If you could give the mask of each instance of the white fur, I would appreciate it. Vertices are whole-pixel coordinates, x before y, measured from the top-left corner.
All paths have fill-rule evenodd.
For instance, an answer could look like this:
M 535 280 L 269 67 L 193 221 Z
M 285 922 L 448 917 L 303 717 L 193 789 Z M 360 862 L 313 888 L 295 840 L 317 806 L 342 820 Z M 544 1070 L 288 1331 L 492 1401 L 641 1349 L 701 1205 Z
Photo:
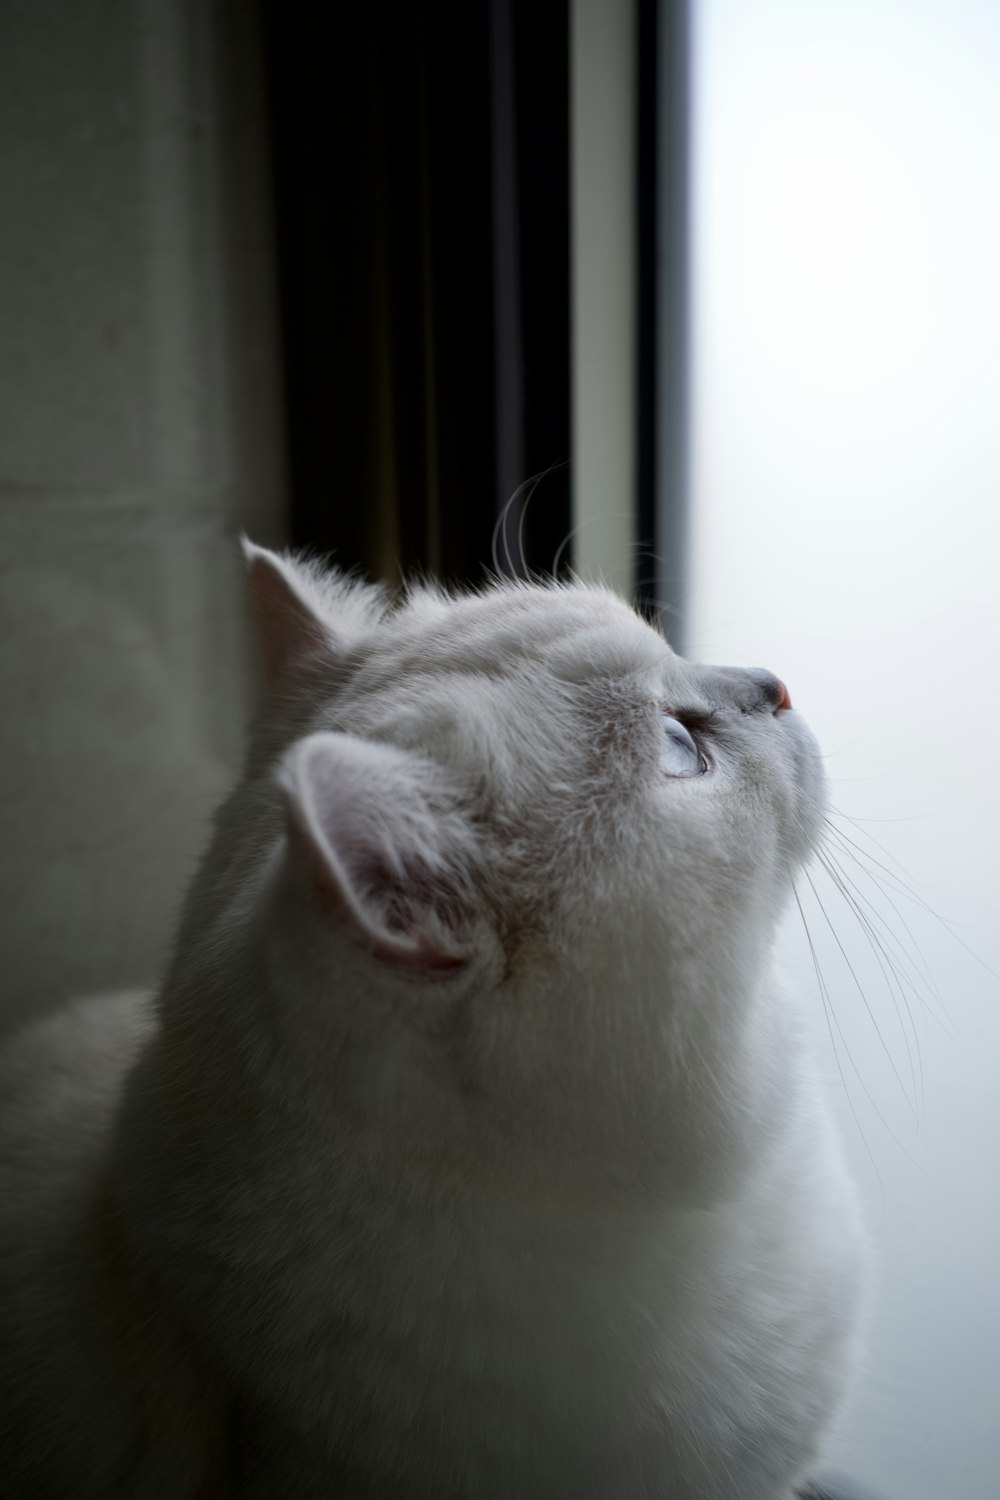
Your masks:
M 394 608 L 379 594 L 247 546 L 271 689 L 242 780 L 219 816 L 215 840 L 190 895 L 154 1030 L 120 1000 L 71 1011 L 14 1045 L 0 1170 L 1 1292 L 16 1313 L 0 1362 L 0 1387 L 16 1393 L 17 1440 L 0 1492 L 34 1495 L 406 1496 L 418 1500 L 786 1499 L 813 1462 L 852 1363 L 863 1256 L 858 1216 L 791 1002 L 772 983 L 771 954 L 777 921 L 819 828 L 824 787 L 813 740 L 793 712 L 776 713 L 764 677 L 688 665 L 612 595 L 595 588 L 507 585 L 460 598 L 420 589 Z M 119 1252 L 137 1288 L 112 1339 L 94 1334 L 91 1286 L 102 1250 L 73 1251 L 94 1184 L 112 1162 Z M 659 769 L 662 712 L 689 722 L 710 763 L 705 776 L 671 779 Z M 150 1414 L 150 1389 L 170 1388 L 169 1443 Z M 132 1300 L 154 1332 L 131 1337 Z

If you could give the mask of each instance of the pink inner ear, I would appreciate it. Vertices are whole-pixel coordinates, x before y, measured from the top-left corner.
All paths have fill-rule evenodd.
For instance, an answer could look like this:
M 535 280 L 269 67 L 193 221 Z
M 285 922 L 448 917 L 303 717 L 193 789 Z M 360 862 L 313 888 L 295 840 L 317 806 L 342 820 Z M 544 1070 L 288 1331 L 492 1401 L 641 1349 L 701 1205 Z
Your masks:
M 271 682 L 288 673 L 297 662 L 330 645 L 326 628 L 305 596 L 299 591 L 289 566 L 277 556 L 244 540 L 243 549 L 247 562 L 254 617 L 267 681 Z
M 415 851 L 393 845 L 393 836 L 405 837 L 407 818 L 399 814 L 394 824 L 392 813 L 402 799 L 420 794 L 406 776 L 392 777 L 393 763 L 406 760 L 402 753 L 337 734 L 318 733 L 292 749 L 278 777 L 287 797 L 290 850 L 307 867 L 318 902 L 350 937 L 377 960 L 416 975 L 441 976 L 464 968 L 468 958 L 445 947 L 436 933 L 426 890 L 412 889 L 414 919 L 407 929 L 391 926 L 385 914 L 389 903 L 378 898 L 406 884 Z
M 466 966 L 467 958 L 461 955 L 450 953 L 429 943 L 419 932 L 409 939 L 403 935 L 390 942 L 375 938 L 368 950 L 382 962 L 407 971 L 415 975 L 441 976 L 458 971 Z

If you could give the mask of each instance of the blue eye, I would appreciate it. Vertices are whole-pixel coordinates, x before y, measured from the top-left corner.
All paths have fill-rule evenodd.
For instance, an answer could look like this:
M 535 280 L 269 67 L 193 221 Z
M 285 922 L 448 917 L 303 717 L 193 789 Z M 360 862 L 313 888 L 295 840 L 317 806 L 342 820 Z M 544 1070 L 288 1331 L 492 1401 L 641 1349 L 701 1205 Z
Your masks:
M 664 714 L 661 719 L 663 735 L 661 747 L 660 766 L 664 774 L 673 777 L 692 777 L 703 773 L 707 768 L 706 763 L 690 733 L 679 721 Z

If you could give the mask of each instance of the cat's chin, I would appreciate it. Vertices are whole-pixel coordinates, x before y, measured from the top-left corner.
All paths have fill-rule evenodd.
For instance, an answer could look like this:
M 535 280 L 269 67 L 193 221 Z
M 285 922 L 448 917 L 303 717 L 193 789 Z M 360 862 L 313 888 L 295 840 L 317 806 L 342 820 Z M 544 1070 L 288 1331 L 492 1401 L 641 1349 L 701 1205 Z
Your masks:
M 798 869 L 805 865 L 817 851 L 822 842 L 827 806 L 827 778 L 819 745 L 810 728 L 799 714 L 790 711 L 779 714 L 777 726 L 782 737 L 783 751 L 791 763 L 795 792 L 793 816 L 789 819 L 786 838 L 793 868 Z

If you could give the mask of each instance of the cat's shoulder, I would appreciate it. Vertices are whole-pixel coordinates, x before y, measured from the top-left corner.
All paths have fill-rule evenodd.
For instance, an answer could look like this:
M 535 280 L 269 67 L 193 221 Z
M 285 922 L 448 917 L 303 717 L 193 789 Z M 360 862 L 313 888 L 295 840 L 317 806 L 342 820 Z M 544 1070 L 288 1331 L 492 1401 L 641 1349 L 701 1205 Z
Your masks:
M 61 1244 L 84 1210 L 109 1145 L 113 1119 L 125 1075 L 156 1027 L 150 998 L 137 992 L 122 992 L 80 1000 L 23 1028 L 0 1047 L 0 1278 L 5 1284 L 31 1274 L 31 1246 Z
M 78 1127 L 77 1145 L 82 1148 L 107 1128 L 125 1073 L 156 1029 L 151 997 L 140 991 L 122 991 L 80 999 L 26 1026 L 0 1044 L 0 1170 L 10 1170 L 26 1152 L 73 1149 L 65 1137 L 66 1126 Z
M 202 1396 L 199 1381 L 132 1241 L 122 1207 L 113 1143 L 115 1114 L 129 1070 L 157 1031 L 151 999 L 141 993 L 117 993 L 81 1000 L 28 1026 L 0 1049 L 0 1494 L 77 1494 L 86 1498 L 145 1494 L 159 1498 L 197 1493 L 197 1475 L 215 1473 L 220 1446 L 216 1403 Z

